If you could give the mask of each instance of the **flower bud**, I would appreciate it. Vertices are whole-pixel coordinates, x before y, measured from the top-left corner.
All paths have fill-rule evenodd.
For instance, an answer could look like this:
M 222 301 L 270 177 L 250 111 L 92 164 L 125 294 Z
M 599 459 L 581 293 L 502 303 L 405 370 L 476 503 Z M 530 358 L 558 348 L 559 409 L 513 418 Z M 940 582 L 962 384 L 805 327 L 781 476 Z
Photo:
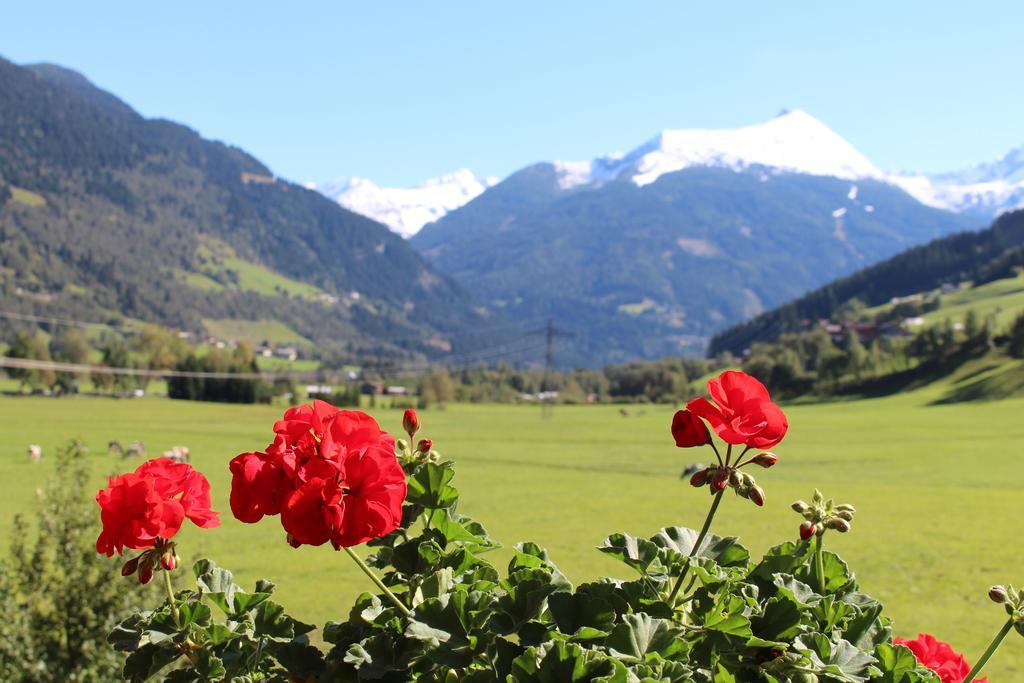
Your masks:
M 749 489 L 749 496 L 750 500 L 760 507 L 764 505 L 765 501 L 765 495 L 763 489 L 760 487 L 755 485 Z
M 839 512 L 844 512 L 855 513 L 856 511 L 855 507 L 850 504 L 840 504 L 835 506 L 835 510 Z
M 811 507 L 805 502 L 800 499 L 792 504 L 792 509 L 798 513 L 803 515 L 811 511 Z
M 801 539 L 803 540 L 807 540 L 814 534 L 816 529 L 815 524 L 809 521 L 804 521 L 800 526 L 799 530 Z
M 403 439 L 396 439 L 396 450 L 404 452 L 408 449 L 409 444 Z
M 844 533 L 848 532 L 851 528 L 850 522 L 837 517 L 833 517 L 826 522 L 826 527 L 836 530 L 837 532 Z
M 429 453 L 432 448 L 432 440 L 428 439 L 422 439 L 417 443 L 417 448 L 418 452 L 425 454 Z
M 838 510 L 833 514 L 838 518 L 848 521 L 853 521 L 853 513 L 847 510 Z
M 716 491 L 722 491 L 727 487 L 730 477 L 729 471 L 725 468 L 718 468 L 711 477 L 711 487 Z
M 151 580 L 153 573 L 153 567 L 151 563 L 147 561 L 140 566 L 138 572 L 138 581 L 142 584 L 146 584 Z
M 174 551 L 169 551 L 162 554 L 160 561 L 163 568 L 168 571 L 173 571 L 177 566 L 177 558 L 173 552 Z
M 710 467 L 695 472 L 691 477 L 689 482 L 691 486 L 698 487 L 704 486 L 708 481 L 711 471 Z
M 421 424 L 418 415 L 414 409 L 410 408 L 404 412 L 402 425 L 404 430 L 412 439 L 420 429 Z
M 737 470 L 731 470 L 729 474 L 729 485 L 735 487 L 741 487 L 743 484 L 743 480 L 742 473 Z
M 988 593 L 989 598 L 994 602 L 998 604 L 1003 604 L 1010 598 L 1005 587 L 1000 585 L 995 586 L 991 587 Z
M 135 557 L 125 562 L 121 569 L 121 575 L 126 577 L 132 575 L 137 571 L 139 562 L 139 557 Z
M 778 458 L 774 453 L 768 452 L 758 454 L 749 461 L 764 468 L 769 468 L 777 464 Z

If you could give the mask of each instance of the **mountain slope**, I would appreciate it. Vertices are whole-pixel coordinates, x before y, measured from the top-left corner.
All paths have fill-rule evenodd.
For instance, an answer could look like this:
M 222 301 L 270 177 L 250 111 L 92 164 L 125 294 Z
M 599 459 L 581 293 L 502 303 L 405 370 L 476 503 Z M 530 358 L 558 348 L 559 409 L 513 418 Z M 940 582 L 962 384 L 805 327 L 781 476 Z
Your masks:
M 805 321 L 831 317 L 838 306 L 856 297 L 869 306 L 884 304 L 893 298 L 935 289 L 946 283 L 957 284 L 966 280 L 982 283 L 1010 276 L 1024 265 L 1024 210 L 1002 215 L 990 228 L 981 231 L 954 234 L 908 250 L 847 277 L 839 279 L 779 307 L 721 332 L 713 338 L 708 349 L 711 354 L 727 351 L 739 354 L 756 342 L 771 341 L 781 334 L 802 329 Z
M 466 168 L 455 172 L 430 179 L 414 188 L 382 188 L 365 178 L 351 177 L 308 186 L 336 201 L 345 208 L 383 223 L 404 237 L 409 237 L 417 232 L 426 224 L 437 220 L 447 213 L 467 203 L 497 182 L 496 178 L 479 178 Z
M 799 111 L 764 124 L 717 136 L 708 131 L 666 133 L 631 153 L 583 163 L 547 162 L 523 169 L 414 236 L 411 242 L 428 258 L 496 308 L 514 317 L 556 316 L 562 326 L 580 334 L 571 361 L 588 365 L 701 350 L 712 334 L 845 273 L 850 273 L 914 244 L 973 225 L 973 220 L 928 207 L 883 180 L 885 176 L 837 135 Z
M 122 315 L 200 331 L 205 319 L 279 320 L 307 339 L 353 353 L 373 350 L 400 355 L 451 347 L 459 331 L 477 320 L 468 294 L 429 266 L 401 239 L 379 224 L 344 209 L 315 192 L 275 179 L 265 165 L 237 148 L 204 139 L 186 127 L 164 120 L 146 120 L 113 96 L 94 87 L 81 75 L 53 65 L 22 67 L 0 59 L 0 270 L 5 306 L 95 320 Z M 305 283 L 304 296 L 297 296 L 288 282 Z

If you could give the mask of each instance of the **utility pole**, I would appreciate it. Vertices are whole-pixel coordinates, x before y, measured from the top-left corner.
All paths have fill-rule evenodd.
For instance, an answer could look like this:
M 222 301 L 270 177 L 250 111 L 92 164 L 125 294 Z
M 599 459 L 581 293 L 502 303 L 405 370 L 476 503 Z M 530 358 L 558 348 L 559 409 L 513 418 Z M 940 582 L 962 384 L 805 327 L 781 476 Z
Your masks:
M 554 350 L 556 338 L 560 337 L 571 338 L 576 336 L 572 333 L 556 328 L 553 317 L 549 317 L 545 328 L 527 333 L 532 336 L 545 335 L 545 368 L 542 380 L 540 401 L 543 419 L 550 419 L 553 415 L 553 400 L 551 382 L 551 377 L 554 367 Z

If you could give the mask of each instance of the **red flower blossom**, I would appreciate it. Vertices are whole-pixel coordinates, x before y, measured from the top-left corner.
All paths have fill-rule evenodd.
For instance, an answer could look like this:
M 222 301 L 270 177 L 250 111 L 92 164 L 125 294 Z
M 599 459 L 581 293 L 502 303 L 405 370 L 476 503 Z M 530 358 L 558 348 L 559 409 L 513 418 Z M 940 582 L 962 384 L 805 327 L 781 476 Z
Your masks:
M 723 440 L 733 445 L 744 445 L 754 448 L 769 448 L 779 443 L 784 437 L 788 429 L 788 423 L 782 410 L 771 401 L 768 391 L 761 382 L 746 373 L 735 371 L 725 371 L 719 378 L 708 381 L 708 389 L 715 403 L 703 398 L 692 399 L 686 407 L 697 416 L 706 420 Z
M 962 655 L 954 651 L 949 644 L 938 640 L 930 634 L 919 634 L 917 639 L 909 640 L 897 637 L 893 642 L 907 647 L 913 652 L 919 663 L 936 673 L 943 683 L 963 683 L 965 676 L 969 673 L 971 668 Z M 987 678 L 975 679 L 975 683 L 987 683 Z
M 705 445 L 710 441 L 710 435 L 707 426 L 691 411 L 684 409 L 676 412 L 672 420 L 671 431 L 676 443 L 677 447 L 687 448 Z
M 403 417 L 403 429 L 412 439 L 419 430 L 421 425 L 418 415 L 414 409 L 410 408 L 405 410 Z
M 290 409 L 274 426 L 276 440 L 262 453 L 244 453 L 231 460 L 232 481 L 231 504 L 234 515 L 243 522 L 256 522 L 266 515 L 281 514 L 281 522 L 292 545 L 321 545 L 329 541 L 336 547 L 346 547 L 388 534 L 400 525 L 406 489 L 405 475 L 394 453 L 394 438 L 381 430 L 374 419 L 363 412 L 339 410 L 320 400 L 312 404 Z
M 108 487 L 97 493 L 96 499 L 101 509 L 102 530 L 96 542 L 97 552 L 111 556 L 116 552 L 120 555 L 125 548 L 146 549 L 154 547 L 159 539 L 170 539 L 178 532 L 185 517 L 204 529 L 219 525 L 218 513 L 211 508 L 209 483 L 203 475 L 185 463 L 174 463 L 162 457 L 142 464 L 135 472 L 109 478 Z

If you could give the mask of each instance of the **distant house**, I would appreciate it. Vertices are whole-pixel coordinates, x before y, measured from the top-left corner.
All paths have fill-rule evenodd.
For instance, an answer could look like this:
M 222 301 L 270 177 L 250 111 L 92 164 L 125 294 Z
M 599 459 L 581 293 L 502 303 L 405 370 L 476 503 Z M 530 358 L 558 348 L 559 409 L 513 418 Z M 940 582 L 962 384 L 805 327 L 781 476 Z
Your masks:
M 371 382 L 364 382 L 360 388 L 360 393 L 364 395 L 379 395 L 383 394 L 383 386 L 381 383 Z
M 411 393 L 407 387 L 394 385 L 386 387 L 385 393 L 390 396 L 407 396 Z
M 295 361 L 298 357 L 298 352 L 296 348 L 292 347 L 280 347 L 275 350 L 275 355 L 278 357 L 283 358 L 289 361 Z
M 333 387 L 329 385 L 306 385 L 305 390 L 307 395 L 326 395 L 333 394 Z

